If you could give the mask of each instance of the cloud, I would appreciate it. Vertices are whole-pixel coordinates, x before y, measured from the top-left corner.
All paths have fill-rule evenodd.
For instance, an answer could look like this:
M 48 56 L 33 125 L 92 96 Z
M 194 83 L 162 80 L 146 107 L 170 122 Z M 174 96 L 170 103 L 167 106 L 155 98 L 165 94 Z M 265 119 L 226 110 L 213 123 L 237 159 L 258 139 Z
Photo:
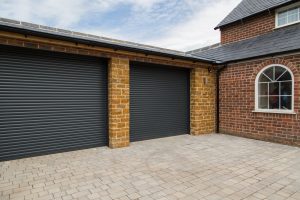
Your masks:
M 41 0 L 1 0 L 0 9 L 0 17 L 4 17 L 24 21 L 90 33 L 103 36 L 143 43 L 179 50 L 190 50 L 214 43 L 219 42 L 219 32 L 212 29 L 233 9 L 233 7 L 242 0 Z
M 85 5 L 86 1 L 82 0 L 78 0 L 74 1 L 70 0 L 66 0 L 62 1 L 58 0 L 47 0 L 43 1 L 33 0 L 4 0 L 1 4 L 0 9 L 1 7 L 1 16 L 29 22 L 46 24 L 49 25 L 63 27 L 67 27 L 70 25 L 79 21 L 81 16 L 85 14 L 90 9 L 90 5 Z
M 50 23 L 56 26 L 70 27 L 77 23 L 79 23 L 82 17 L 91 13 L 97 12 L 98 13 L 103 13 L 107 12 L 112 9 L 116 6 L 122 4 L 133 4 L 137 7 L 145 8 L 150 7 L 161 0 L 98 0 L 1 0 L 0 9 L 1 9 L 0 13 L 2 17 L 12 18 L 14 19 L 33 22 L 36 23 Z
M 214 28 L 241 0 L 214 0 L 204 5 L 200 5 L 203 7 L 194 6 L 195 10 L 191 16 L 183 22 L 180 23 L 173 26 L 168 26 L 169 30 L 162 36 L 153 40 L 145 40 L 144 42 L 154 45 L 159 45 L 173 49 L 182 50 L 192 50 L 196 48 L 202 47 L 216 43 L 220 42 L 220 35 L 219 31 L 215 31 Z M 198 8 L 201 11 L 197 12 Z

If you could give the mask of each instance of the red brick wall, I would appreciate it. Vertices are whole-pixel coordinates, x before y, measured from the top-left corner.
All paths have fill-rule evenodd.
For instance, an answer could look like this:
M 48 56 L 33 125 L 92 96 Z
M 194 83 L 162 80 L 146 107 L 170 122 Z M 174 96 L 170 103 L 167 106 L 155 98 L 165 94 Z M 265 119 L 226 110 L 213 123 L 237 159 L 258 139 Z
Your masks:
M 270 32 L 275 28 L 275 11 L 270 12 L 272 13 L 266 12 L 265 12 L 257 16 L 247 19 L 246 19 L 242 22 L 240 21 L 227 26 L 221 27 L 220 32 L 221 30 L 221 44 L 225 44 L 254 37 L 265 33 Z
M 300 146 L 300 120 L 299 116 L 300 106 L 300 53 L 298 54 L 273 58 L 268 58 L 260 60 L 250 61 L 231 64 L 221 72 L 220 77 L 220 132 L 233 135 L 256 139 Z M 295 103 L 295 109 L 296 115 L 263 113 L 256 113 L 252 112 L 255 108 L 255 79 L 260 70 L 271 64 L 283 64 L 292 70 L 295 78 L 295 95 L 294 99 Z

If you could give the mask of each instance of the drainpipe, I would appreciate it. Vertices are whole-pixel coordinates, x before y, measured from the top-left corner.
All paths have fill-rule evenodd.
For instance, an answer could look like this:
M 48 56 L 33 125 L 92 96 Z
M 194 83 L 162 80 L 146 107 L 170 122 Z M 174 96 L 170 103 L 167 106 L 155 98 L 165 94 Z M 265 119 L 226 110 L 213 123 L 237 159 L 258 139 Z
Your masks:
M 227 64 L 225 64 L 220 66 L 219 66 L 217 70 L 216 75 L 217 76 L 216 79 L 217 79 L 216 82 L 216 87 L 217 89 L 216 94 L 217 92 L 216 97 L 216 133 L 220 133 L 219 129 L 220 127 L 220 93 L 219 95 L 220 87 L 220 75 L 221 71 L 225 69 L 227 66 Z

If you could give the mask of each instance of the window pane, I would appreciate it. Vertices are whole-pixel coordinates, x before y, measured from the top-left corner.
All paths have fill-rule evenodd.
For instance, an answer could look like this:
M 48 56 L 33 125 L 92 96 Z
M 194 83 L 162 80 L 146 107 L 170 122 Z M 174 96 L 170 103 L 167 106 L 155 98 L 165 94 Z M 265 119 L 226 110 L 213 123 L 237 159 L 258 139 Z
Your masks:
M 292 79 L 291 75 L 288 71 L 284 73 L 278 80 L 279 81 L 287 81 L 292 80 Z
M 271 80 L 264 75 L 266 74 L 261 74 L 260 79 L 259 77 L 259 82 L 271 82 Z
M 281 26 L 287 24 L 287 12 L 281 12 L 283 13 L 279 13 L 278 16 L 278 25 Z
M 279 109 L 279 96 L 270 96 L 269 99 L 269 109 Z
M 259 89 L 258 87 L 259 93 L 259 95 L 268 95 L 268 83 L 259 83 Z
M 258 101 L 259 109 L 268 109 L 268 97 L 259 97 L 259 103 Z
M 281 96 L 281 106 L 280 108 L 284 110 L 291 110 L 292 108 L 292 97 L 290 96 Z
M 285 12 L 282 12 L 278 14 L 278 18 L 287 18 L 287 11 L 283 11 Z
M 288 23 L 292 23 L 298 21 L 298 14 L 296 15 L 292 15 L 288 17 Z
M 275 69 L 275 80 L 276 80 L 282 76 L 285 71 L 288 71 L 286 69 L 282 67 L 276 66 Z
M 286 24 L 287 24 L 287 18 L 283 18 L 285 19 L 278 19 L 278 26 L 282 26 Z
M 269 83 L 269 95 L 279 95 L 279 82 L 275 82 L 273 83 Z
M 276 67 L 271 67 L 267 69 L 264 71 L 264 74 L 270 78 L 272 80 L 274 80 L 274 68 Z
M 288 23 L 290 23 L 294 22 L 298 20 L 298 9 L 294 9 L 289 11 L 288 12 Z
M 279 95 L 292 95 L 292 83 L 291 81 L 289 82 L 282 82 L 281 85 L 281 94 Z

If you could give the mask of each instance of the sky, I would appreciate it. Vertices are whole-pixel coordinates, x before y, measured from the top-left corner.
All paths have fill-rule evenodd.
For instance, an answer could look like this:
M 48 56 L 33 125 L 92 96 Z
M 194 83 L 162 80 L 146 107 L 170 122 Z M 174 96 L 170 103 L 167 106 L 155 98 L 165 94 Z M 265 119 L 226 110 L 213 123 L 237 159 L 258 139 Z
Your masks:
M 214 27 L 236 6 L 242 1 L 240 0 L 0 0 L 0 17 L 7 18 L 61 28 L 76 31 L 118 39 L 182 51 L 192 50 L 214 44 L 220 42 L 220 34 L 218 30 L 214 30 Z

